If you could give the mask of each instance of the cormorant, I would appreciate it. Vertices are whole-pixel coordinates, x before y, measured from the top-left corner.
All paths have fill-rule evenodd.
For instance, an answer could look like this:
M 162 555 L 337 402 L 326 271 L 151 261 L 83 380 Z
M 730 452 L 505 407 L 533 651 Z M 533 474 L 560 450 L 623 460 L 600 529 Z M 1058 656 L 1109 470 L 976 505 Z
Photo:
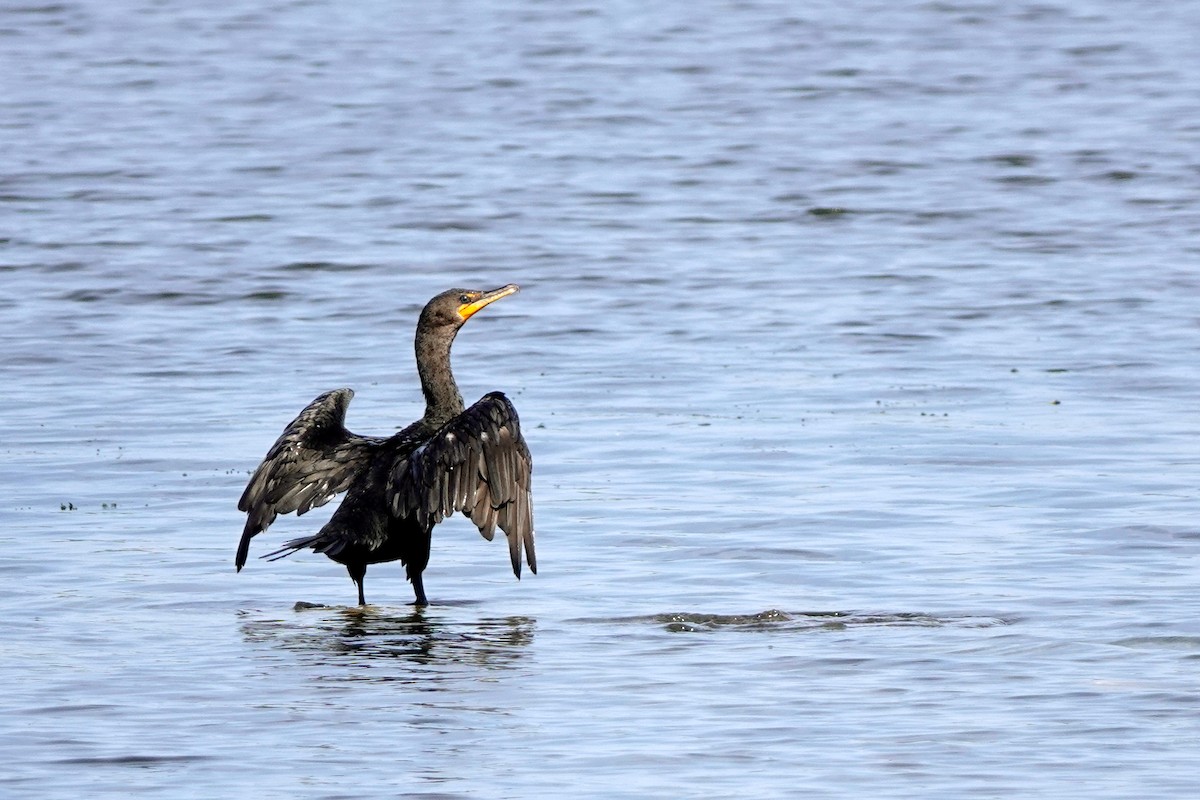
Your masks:
M 249 515 L 235 557 L 238 572 L 245 565 L 251 538 L 267 529 L 280 513 L 304 513 L 347 491 L 342 504 L 317 534 L 287 541 L 282 548 L 262 557 L 274 560 L 308 547 L 345 566 L 358 589 L 358 604 L 365 605 L 363 583 L 367 565 L 401 559 L 415 593 L 415 605 L 427 605 L 422 576 L 429 559 L 432 527 L 459 510 L 491 541 L 497 526 L 506 533 L 513 572 L 520 579 L 523 548 L 530 571 L 536 573 L 531 496 L 531 459 L 513 403 L 501 392 L 490 392 L 466 410 L 450 368 L 450 349 L 457 332 L 470 317 L 489 304 L 519 290 L 512 284 L 490 291 L 451 289 L 432 298 L 421 311 L 415 335 L 416 362 L 426 405 L 424 416 L 391 437 L 358 436 L 344 428 L 344 418 L 353 390 L 345 388 L 321 394 L 287 426 L 250 479 L 237 507 Z

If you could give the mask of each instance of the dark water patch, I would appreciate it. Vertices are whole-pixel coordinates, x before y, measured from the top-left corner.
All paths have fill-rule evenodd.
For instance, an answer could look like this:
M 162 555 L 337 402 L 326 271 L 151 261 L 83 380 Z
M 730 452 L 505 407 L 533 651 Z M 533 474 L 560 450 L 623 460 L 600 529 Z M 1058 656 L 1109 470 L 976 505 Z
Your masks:
M 667 124 L 653 116 L 639 114 L 614 113 L 598 115 L 584 115 L 569 121 L 568 126 L 575 127 L 610 126 L 617 128 L 628 126 L 662 126 Z M 720 166 L 720 163 L 711 162 L 700 166 Z
M 78 757 L 51 760 L 47 763 L 69 766 L 133 766 L 146 767 L 176 763 L 186 763 L 212 760 L 214 756 L 198 755 L 146 755 L 133 754 L 129 755 L 102 757 Z
M 403 230 L 422 230 L 434 232 L 446 232 L 451 231 L 472 232 L 484 230 L 487 226 L 483 222 L 472 220 L 460 220 L 416 220 L 406 222 L 394 223 L 388 227 L 392 229 Z
M 102 290 L 92 289 L 78 289 L 66 293 L 60 296 L 59 299 L 71 302 L 87 303 L 100 302 L 116 296 L 120 294 L 119 289 L 106 289 Z
M 143 173 L 131 172 L 121 169 L 69 169 L 65 171 L 36 171 L 12 173 L 7 176 L 7 182 L 20 182 L 36 184 L 59 181 L 68 181 L 73 184 L 95 181 L 107 181 L 113 178 L 141 178 L 148 177 Z
M 579 194 L 580 200 L 589 205 L 643 206 L 647 204 L 641 193 L 632 191 L 624 192 L 620 191 L 606 192 L 584 192 Z
M 906 212 L 911 219 L 923 224 L 937 223 L 943 221 L 951 221 L 972 219 L 980 215 L 976 211 L 956 209 L 938 209 L 913 212 Z
M 135 293 L 123 298 L 123 302 L 127 302 L 134 305 L 158 303 L 172 305 L 200 307 L 216 305 L 227 302 L 231 299 L 228 294 L 223 291 L 201 292 L 183 292 L 175 290 L 162 290 L 153 292 Z
M 516 79 L 500 77 L 502 78 L 491 78 L 484 81 L 482 85 L 494 88 L 505 89 L 520 88 L 526 85 L 524 81 Z
M 265 302 L 276 302 L 288 299 L 293 294 L 284 290 L 259 290 L 243 295 L 241 299 L 244 301 Z
M 113 704 L 99 703 L 81 703 L 79 704 L 57 705 L 25 709 L 21 712 L 27 714 L 74 714 L 98 712 L 107 712 L 117 707 Z
M 839 218 L 852 212 L 843 207 L 823 206 L 809 208 L 807 212 L 810 216 L 821 218 L 830 218 L 828 219 Z
M 257 166 L 235 167 L 233 171 L 240 174 L 260 174 L 273 175 L 285 172 L 285 167 L 281 165 L 255 165 Z
M 322 261 L 296 261 L 275 267 L 275 269 L 291 272 L 353 272 L 371 269 L 373 265 L 361 263 Z
M 62 4 L 44 4 L 46 5 L 12 6 L 4 9 L 4 13 L 9 14 L 57 14 L 66 12 L 72 10 L 68 5 Z
M 90 204 L 95 203 L 114 203 L 118 204 L 152 202 L 159 200 L 158 196 L 151 194 L 136 193 L 127 191 L 115 191 L 110 188 L 100 188 L 80 189 L 66 194 L 65 199 L 73 201 L 77 201 Z
M 680 224 L 694 224 L 705 225 L 726 224 L 731 221 L 726 218 L 700 215 L 688 215 L 669 219 L 668 222 Z
M 575 57 L 584 55 L 588 52 L 588 48 L 584 46 L 568 45 L 561 45 L 557 46 L 549 46 L 527 49 L 521 53 L 522 56 L 532 58 L 555 58 L 565 56 Z
M 998 164 L 1003 166 L 1016 167 L 1027 167 L 1037 162 L 1037 157 L 1031 154 L 1015 153 L 1009 153 L 983 157 L 979 161 Z
M 798 221 L 797 217 L 790 215 L 758 215 L 749 217 L 741 218 L 735 221 L 742 224 L 750 225 L 773 224 L 781 224 L 795 223 Z
M 1090 45 L 1068 47 L 1063 50 L 1064 53 L 1071 56 L 1083 58 L 1096 55 L 1116 53 L 1121 51 L 1125 46 L 1120 43 L 1110 43 L 1106 44 Z
M 138 370 L 132 373 L 136 376 L 156 380 L 173 380 L 177 379 L 181 380 L 195 377 L 195 372 L 183 369 L 148 369 L 146 370 Z M 210 371 L 206 374 L 218 374 Z
M 568 328 L 555 328 L 548 330 L 539 336 L 540 338 L 547 339 L 568 339 L 575 340 L 581 337 L 598 336 L 604 332 L 598 328 L 576 327 Z
M 1200 636 L 1190 636 L 1170 635 L 1168 636 L 1138 636 L 1119 639 L 1111 643 L 1116 646 L 1140 649 L 1183 651 L 1198 655 L 1200 655 Z
M 847 67 L 842 68 L 836 68 L 818 71 L 818 75 L 825 77 L 850 78 L 860 76 L 863 72 L 861 68 Z
M 177 302 L 184 303 L 191 300 L 192 294 L 184 292 L 165 290 L 164 291 L 148 292 L 135 295 L 132 297 L 136 302 L 143 303 L 164 302 L 169 303 L 173 303 Z
M 1108 543 L 1110 545 L 1125 545 L 1139 543 L 1160 543 L 1165 545 L 1178 542 L 1185 542 L 1200 538 L 1200 527 L 1189 527 L 1158 525 L 1128 525 L 1101 529 L 1085 533 L 1086 538 Z
M 365 206 L 369 208 L 390 208 L 404 205 L 408 202 L 408 198 L 399 196 L 389 195 L 382 195 L 369 198 L 365 201 Z
M 886 272 L 882 273 L 870 273 L 859 276 L 863 280 L 894 283 L 923 283 L 932 282 L 937 280 L 935 276 L 931 274 L 913 273 L 897 273 Z
M 755 549 L 756 556 L 767 558 L 774 558 L 790 560 L 831 561 L 837 559 L 836 555 L 828 552 L 799 547 L 760 546 Z M 747 528 L 754 530 L 774 530 L 777 526 L 777 522 L 767 520 L 760 523 L 748 524 Z
M 672 632 L 761 631 L 800 632 L 822 630 L 838 630 L 861 627 L 992 627 L 1013 624 L 1007 619 L 983 616 L 941 616 L 918 612 L 874 613 L 847 611 L 807 612 L 785 612 L 774 608 L 765 611 L 748 614 L 715 614 L 695 612 L 678 612 L 619 618 L 577 620 L 581 622 L 628 625 L 659 625 Z
M 1050 176 L 1031 174 L 1001 176 L 991 179 L 994 181 L 1001 184 L 1024 186 L 1033 186 L 1051 184 L 1058 180 Z
M 887 160 L 868 159 L 859 161 L 856 165 L 859 170 L 871 174 L 885 176 L 894 175 L 911 170 L 925 168 L 926 165 L 916 162 L 895 161 Z
M 1068 231 L 1018 230 L 998 231 L 998 236 L 1003 237 L 1008 241 L 994 243 L 995 249 L 1006 252 L 1031 253 L 1050 255 L 1070 253 L 1082 249 L 1084 243 L 1065 241 L 1061 237 L 1072 236 Z
M 275 220 L 275 216 L 263 213 L 246 214 L 216 217 L 210 220 L 211 222 L 222 223 L 270 222 Z
M 118 58 L 105 58 L 90 62 L 89 66 L 104 68 L 147 68 L 154 69 L 168 67 L 172 66 L 172 62 L 134 57 L 120 57 Z
M 39 269 L 40 271 L 51 274 L 80 272 L 89 266 L 83 262 L 77 261 L 62 261 L 60 262 L 51 262 L 38 265 L 29 265 Z M 23 264 L 20 268 L 24 268 Z
M 884 341 L 903 341 L 914 342 L 939 340 L 944 337 L 937 335 L 909 333 L 887 332 L 879 332 L 877 333 L 856 333 L 850 335 L 869 341 L 881 340 Z

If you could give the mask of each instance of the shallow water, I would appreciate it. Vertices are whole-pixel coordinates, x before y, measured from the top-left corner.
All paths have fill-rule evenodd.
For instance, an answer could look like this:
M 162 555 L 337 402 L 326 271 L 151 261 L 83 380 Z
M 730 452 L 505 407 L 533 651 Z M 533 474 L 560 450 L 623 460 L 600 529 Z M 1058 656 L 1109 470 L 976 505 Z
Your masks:
M 1200 135 L 1195 21 L 1187 5 L 1090 3 L 873 5 L 492 3 L 406 7 L 314 1 L 270 4 L 70 3 L 0 9 L 0 361 L 9 391 L 0 418 L 0 565 L 1 793 L 6 796 L 513 797 L 1196 797 L 1200 731 L 1199 375 Z M 363 610 L 342 567 L 310 553 L 233 572 L 241 487 L 280 429 L 318 392 L 352 385 L 351 429 L 386 434 L 421 413 L 410 346 L 416 311 L 436 290 L 513 282 L 523 291 L 475 317 L 458 338 L 454 364 L 467 399 L 501 388 L 517 403 L 534 457 L 540 574 L 513 580 L 504 550 L 455 517 L 438 528 L 426 584 L 433 606 L 415 612 L 399 565 L 372 566 Z M 332 507 L 278 521 L 253 552 L 319 527 Z

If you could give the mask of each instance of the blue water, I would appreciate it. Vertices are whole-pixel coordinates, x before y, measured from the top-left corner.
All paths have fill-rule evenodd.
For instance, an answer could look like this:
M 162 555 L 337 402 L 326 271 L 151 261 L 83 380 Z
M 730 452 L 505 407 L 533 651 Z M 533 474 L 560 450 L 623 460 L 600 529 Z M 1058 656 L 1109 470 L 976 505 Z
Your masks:
M 1188 3 L 660 4 L 561 2 L 196 4 L 118 0 L 0 7 L 0 454 L 0 681 L 0 795 L 7 797 L 519 798 L 560 797 L 1192 798 L 1200 794 L 1200 600 L 1200 122 L 1196 15 Z M 282 427 L 320 391 L 355 387 L 349 428 L 386 435 L 422 413 L 410 344 L 419 307 L 444 287 L 523 288 L 471 320 L 457 340 L 454 367 L 467 400 L 499 388 L 516 402 L 533 455 L 539 574 L 514 581 L 503 545 L 485 542 L 458 516 L 438 527 L 426 585 L 433 606 L 415 613 L 400 565 L 371 567 L 364 611 L 342 567 L 310 552 L 233 572 L 242 486 Z M 319 527 L 333 506 L 275 523 L 251 556 Z

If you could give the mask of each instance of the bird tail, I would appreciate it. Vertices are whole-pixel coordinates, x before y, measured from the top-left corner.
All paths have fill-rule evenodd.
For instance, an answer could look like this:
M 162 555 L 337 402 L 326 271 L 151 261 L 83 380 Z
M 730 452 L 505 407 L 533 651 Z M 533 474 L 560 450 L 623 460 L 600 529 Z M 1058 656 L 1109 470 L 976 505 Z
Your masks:
M 277 561 L 303 549 L 311 549 L 317 552 L 333 557 L 344 548 L 345 542 L 341 537 L 332 535 L 326 528 L 316 534 L 287 541 L 278 549 L 260 557 L 269 561 Z

